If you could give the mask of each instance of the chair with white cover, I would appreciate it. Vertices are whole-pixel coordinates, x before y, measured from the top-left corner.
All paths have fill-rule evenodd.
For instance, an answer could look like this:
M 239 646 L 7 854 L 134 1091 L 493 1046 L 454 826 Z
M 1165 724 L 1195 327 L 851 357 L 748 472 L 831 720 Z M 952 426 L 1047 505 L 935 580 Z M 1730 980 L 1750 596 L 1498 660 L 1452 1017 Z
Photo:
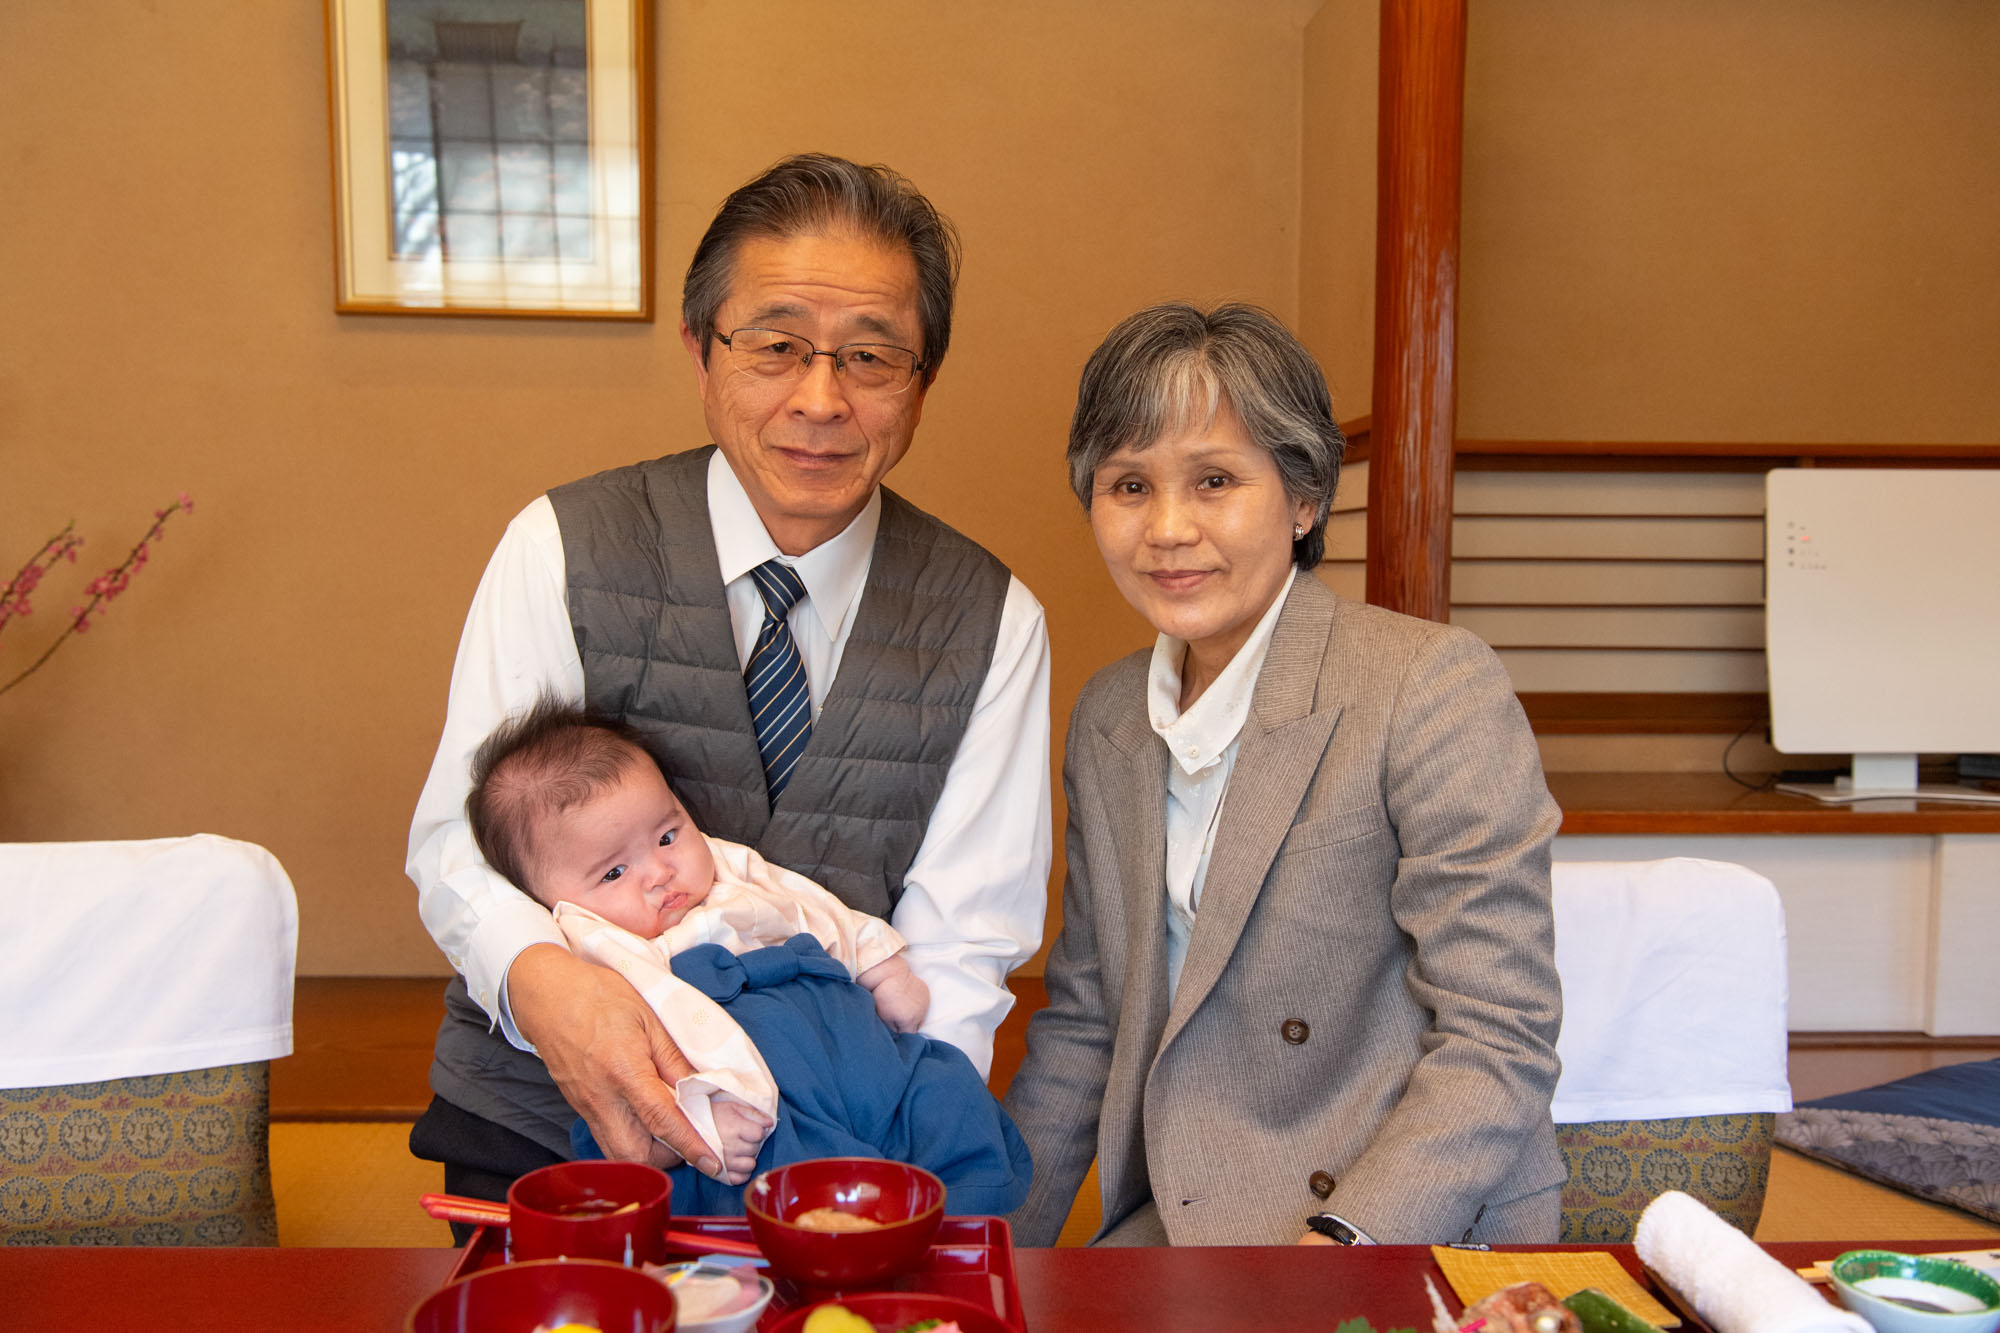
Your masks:
M 276 1244 L 276 1222 L 269 1163 L 268 1060 L 290 1053 L 297 914 L 292 885 L 275 858 L 262 847 L 210 835 L 155 840 L 0 845 L 0 899 L 9 925 L 0 942 L 0 1244 Z
M 1753 1231 L 1763 1207 L 1776 1114 L 1788 1110 L 1786 934 L 1782 905 L 1771 881 L 1744 866 L 1690 858 L 1636 862 L 1558 862 L 1553 869 L 1557 967 L 1564 990 L 1564 1020 L 1557 1051 L 1563 1063 L 1552 1110 L 1570 1175 L 1563 1196 L 1561 1240 L 1597 1243 L 1630 1240 L 1640 1211 L 1659 1194 L 1676 1189 L 1694 1196 L 1747 1233 Z

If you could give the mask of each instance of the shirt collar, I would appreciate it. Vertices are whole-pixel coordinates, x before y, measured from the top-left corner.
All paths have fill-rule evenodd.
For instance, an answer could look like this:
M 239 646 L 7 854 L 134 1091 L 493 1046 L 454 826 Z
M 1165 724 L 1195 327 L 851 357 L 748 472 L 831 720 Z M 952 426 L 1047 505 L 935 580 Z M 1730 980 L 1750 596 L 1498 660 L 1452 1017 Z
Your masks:
M 707 497 L 712 531 L 722 582 L 729 585 L 774 557 L 791 566 L 800 576 L 812 605 L 830 639 L 838 640 L 865 584 L 881 516 L 881 494 L 878 486 L 856 518 L 838 534 L 798 558 L 781 554 L 720 449 L 711 457 L 707 478 Z
M 1257 681 L 1292 583 L 1289 577 L 1244 644 L 1218 677 L 1184 714 L 1178 704 L 1186 642 L 1162 633 L 1154 648 L 1148 683 L 1149 720 L 1154 731 L 1166 742 L 1175 763 L 1190 776 L 1214 763 L 1235 740 L 1246 721 Z

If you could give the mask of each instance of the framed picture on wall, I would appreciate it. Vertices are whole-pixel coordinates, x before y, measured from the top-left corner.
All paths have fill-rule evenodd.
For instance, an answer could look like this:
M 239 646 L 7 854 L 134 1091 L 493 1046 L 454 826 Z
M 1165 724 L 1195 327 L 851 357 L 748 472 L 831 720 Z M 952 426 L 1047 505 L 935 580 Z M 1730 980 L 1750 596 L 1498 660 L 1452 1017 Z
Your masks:
M 358 313 L 651 319 L 651 102 L 646 0 L 326 0 L 336 254 L 336 310 Z

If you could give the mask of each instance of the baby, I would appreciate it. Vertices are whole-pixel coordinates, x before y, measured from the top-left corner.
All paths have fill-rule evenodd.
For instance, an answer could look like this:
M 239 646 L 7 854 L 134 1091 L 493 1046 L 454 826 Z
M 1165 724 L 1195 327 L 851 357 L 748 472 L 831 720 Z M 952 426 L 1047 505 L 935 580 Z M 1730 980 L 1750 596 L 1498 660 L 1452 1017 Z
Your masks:
M 778 1150 L 803 1156 L 834 1155 L 857 1146 L 908 1160 L 940 1152 L 931 1167 L 952 1188 L 955 1169 L 970 1189 L 1019 1175 L 1018 1194 L 1026 1197 L 1026 1149 L 967 1059 L 953 1047 L 914 1034 L 929 1008 L 929 989 L 903 958 L 904 940 L 886 921 L 851 910 L 818 884 L 767 862 L 750 848 L 702 835 L 631 728 L 546 699 L 487 738 L 475 755 L 467 814 L 476 841 L 492 867 L 551 909 L 575 953 L 620 971 L 651 1003 L 698 1072 L 675 1088 L 683 1110 L 722 1162 L 722 1183 L 739 1187 L 755 1170 L 786 1104 L 793 1121 Z M 993 1107 L 968 1156 L 962 1127 L 940 1125 L 940 1119 L 967 1120 L 967 1096 Z M 850 978 L 866 991 L 880 1022 L 860 1021 L 874 1032 L 855 1033 L 855 1009 L 840 997 Z M 788 1077 L 780 1084 L 759 1048 L 769 1044 Z M 857 1085 L 827 1090 L 794 1089 L 793 1081 Z M 998 1205 L 1016 1193 L 1012 1184 L 980 1202 Z M 693 1205 L 676 1171 L 676 1208 Z M 745 965 L 718 979 L 716 963 Z M 710 1197 L 707 1207 L 721 1212 L 732 1200 Z M 800 1034 L 801 1020 L 825 1031 Z

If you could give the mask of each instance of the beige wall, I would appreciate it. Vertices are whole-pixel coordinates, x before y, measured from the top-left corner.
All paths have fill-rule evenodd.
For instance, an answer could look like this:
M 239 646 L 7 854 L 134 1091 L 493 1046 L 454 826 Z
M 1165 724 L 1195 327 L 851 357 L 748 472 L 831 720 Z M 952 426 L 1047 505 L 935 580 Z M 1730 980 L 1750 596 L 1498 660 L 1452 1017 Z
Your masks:
M 1464 437 L 1669 440 L 1993 442 L 2000 436 L 2000 201 L 2000 9 L 1986 0 L 1661 0 L 1639 5 L 1577 0 L 1512 0 L 1470 6 L 1464 159 L 1459 428 Z
M 2000 59 L 2000 11 L 1982 0 L 1861 0 L 1746 5 L 1727 0 L 1613 6 L 1584 0 L 1472 3 L 1467 48 L 1458 391 L 1461 435 L 1508 439 L 1939 442 L 2000 441 L 2000 105 L 1989 72 Z M 1461 473 L 1453 582 L 1455 618 L 1489 639 L 1524 690 L 1759 690 L 1764 679 L 1758 547 L 1763 483 L 1756 475 Z M 1371 274 L 1342 203 L 1372 210 L 1373 186 L 1351 164 L 1373 165 L 1375 5 L 1329 1 L 1308 26 L 1301 327 L 1337 381 L 1357 344 L 1367 365 L 1368 313 L 1350 298 Z M 1731 736 L 1544 736 L 1550 769 L 1717 771 Z M 1345 592 L 1363 587 L 1359 518 L 1343 521 L 1322 576 Z M 1753 772 L 1785 762 L 1752 736 L 1730 751 L 1734 768 Z M 1685 563 L 1747 557 L 1736 567 Z
M 1380 5 L 1374 0 L 1326 0 L 1305 28 L 1298 333 L 1325 371 L 1338 418 L 1346 422 L 1369 414 L 1372 400 Z
M 2000 66 L 2000 10 L 1986 0 L 1804 0 L 1746 5 L 1737 0 L 1672 0 L 1633 6 L 1587 0 L 1473 1 L 1468 28 L 1461 251 L 1458 433 L 1472 438 L 1918 442 L 1995 442 L 2000 432 L 2000 105 L 1991 72 Z M 1368 411 L 1372 346 L 1378 7 L 1372 0 L 1327 0 L 1306 27 L 1299 327 L 1327 370 L 1343 418 Z
M 120 556 L 151 508 L 185 485 L 197 498 L 128 598 L 30 684 L 0 699 L 0 839 L 140 837 L 209 830 L 265 843 L 298 881 L 305 973 L 425 972 L 440 968 L 400 871 L 405 824 L 435 737 L 456 630 L 486 554 L 510 513 L 551 483 L 704 438 L 671 319 L 645 326 L 333 315 L 322 27 L 314 4 L 124 3 L 0 6 L 0 159 L 7 169 L 0 247 L 0 562 L 76 516 L 92 539 L 88 560 L 0 637 L 0 668 L 39 648 L 82 577 Z M 1723 0 L 1635 6 L 1542 0 L 1474 6 L 1469 58 L 1460 424 L 1465 435 L 1635 438 L 1992 440 L 2000 437 L 2000 215 L 2000 108 L 1987 73 L 2000 62 L 2000 14 L 1982 0 L 1834 0 L 1750 7 Z M 1326 364 L 1343 417 L 1368 410 L 1375 10 L 1370 0 L 1049 0 L 996 7 L 889 0 L 865 35 L 836 7 L 659 0 L 657 15 L 659 305 L 670 311 L 680 267 L 719 196 L 783 152 L 816 147 L 898 165 L 960 222 L 968 253 L 956 345 L 896 486 L 995 549 L 1045 598 L 1054 642 L 1056 730 L 1087 673 L 1148 637 L 1110 588 L 1062 478 L 1059 453 L 1080 360 L 1116 318 L 1162 297 L 1257 299 L 1296 321 Z M 791 120 L 736 109 L 753 98 L 785 105 Z
M 0 839 L 128 838 L 210 830 L 267 844 L 291 871 L 302 903 L 301 971 L 312 974 L 438 971 L 400 866 L 408 815 L 434 745 L 457 630 L 480 568 L 507 517 L 541 489 L 582 473 L 706 440 L 671 317 L 646 325 L 336 316 L 332 311 L 328 146 L 319 6 L 208 4 L 7 5 L 0 13 L 0 143 L 8 200 L 0 222 L 0 559 L 17 558 L 74 514 L 90 536 L 89 559 L 0 637 L 0 667 L 40 647 L 91 566 L 120 556 L 152 508 L 185 486 L 197 499 L 125 599 L 36 679 L 0 700 Z M 816 148 L 893 164 L 916 180 L 963 228 L 967 257 L 954 347 L 896 487 L 1000 553 L 1049 604 L 1059 720 L 1089 671 L 1144 640 L 1138 623 L 1107 584 L 1059 463 L 1078 366 L 1107 327 L 1137 306 L 1170 296 L 1250 298 L 1296 315 L 1302 29 L 1312 4 L 1153 0 L 972 6 L 893 0 L 867 13 L 820 4 L 660 0 L 656 19 L 658 304 L 670 312 L 692 243 L 722 194 L 785 152 Z

